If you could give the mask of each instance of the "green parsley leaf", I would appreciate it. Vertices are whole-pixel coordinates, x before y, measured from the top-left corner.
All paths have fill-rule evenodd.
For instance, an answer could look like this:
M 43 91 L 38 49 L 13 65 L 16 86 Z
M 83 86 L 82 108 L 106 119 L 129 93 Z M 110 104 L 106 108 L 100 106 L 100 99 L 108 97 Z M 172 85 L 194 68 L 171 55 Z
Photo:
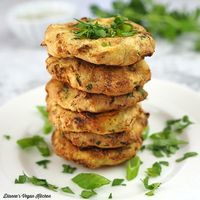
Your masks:
M 165 166 L 169 166 L 169 162 L 165 161 L 159 161 L 160 164 Z
M 180 162 L 191 157 L 197 156 L 199 154 L 196 152 L 188 152 L 184 154 L 183 157 L 180 158 L 176 160 L 176 162 Z
M 6 134 L 2 136 L 4 137 L 4 138 L 8 140 L 12 139 L 11 138 L 11 136 Z
M 155 192 L 155 190 L 159 188 L 161 184 L 162 183 L 157 183 L 149 184 L 149 177 L 147 177 L 149 176 L 145 177 L 142 181 L 144 185 L 145 189 L 150 190 L 149 192 L 145 193 L 147 196 L 153 196 Z
M 42 161 L 37 161 L 36 164 L 40 166 L 43 166 L 44 169 L 47 169 L 47 164 L 48 164 L 52 161 L 48 160 L 40 160 Z
M 41 186 L 46 188 L 50 190 L 56 191 L 58 187 L 54 185 L 48 183 L 45 179 L 41 179 L 34 176 L 30 177 L 29 177 L 25 174 L 21 175 L 17 178 L 19 179 L 15 179 L 15 184 L 19 184 L 30 183 L 37 186 Z
M 41 115 L 44 121 L 43 129 L 43 133 L 46 134 L 47 134 L 51 133 L 53 129 L 53 125 L 49 122 L 48 117 L 48 113 L 45 106 L 37 106 L 37 108 Z
M 160 164 L 157 162 L 155 162 L 150 169 L 149 167 L 146 172 L 148 176 L 153 177 L 155 177 L 160 176 L 161 172 L 162 169 Z
M 93 86 L 92 84 L 88 84 L 86 87 L 87 90 L 92 90 Z
M 160 38 L 164 38 L 170 41 L 174 42 L 175 39 L 182 35 L 187 34 L 193 33 L 197 37 L 197 41 L 193 41 L 196 45 L 195 49 L 200 51 L 200 41 L 199 37 L 200 29 L 199 23 L 200 15 L 200 9 L 198 8 L 191 12 L 188 12 L 182 9 L 176 10 L 169 9 L 168 4 L 163 4 L 156 1 L 133 0 L 129 0 L 125 1 L 114 0 L 112 3 L 112 9 L 109 9 L 108 11 L 101 8 L 97 5 L 92 5 L 91 8 L 92 13 L 99 17 L 110 17 L 114 16 L 119 15 L 123 16 L 135 22 L 144 26 L 150 32 L 156 37 Z M 116 19 L 119 24 L 121 20 Z M 128 26 L 123 29 L 129 29 Z
M 108 199 L 112 199 L 112 193 L 110 193 Z
M 113 186 L 117 186 L 122 185 L 122 184 L 124 181 L 124 179 L 119 179 L 117 178 L 113 180 L 112 185 Z
M 140 149 L 141 153 L 142 152 L 145 150 L 146 146 L 144 145 L 142 145 Z
M 152 143 L 151 143 L 147 145 L 147 149 L 151 150 L 154 156 L 155 155 L 157 157 L 162 157 L 165 155 L 169 156 L 176 153 L 179 149 L 180 147 L 180 145 L 184 145 L 188 143 L 189 142 L 179 139 L 180 136 L 179 136 L 188 126 L 192 124 L 188 116 L 183 116 L 182 118 L 173 120 L 169 120 L 166 122 L 166 126 L 161 132 L 155 133 L 150 136 Z
M 23 149 L 30 148 L 28 147 L 33 147 L 35 146 L 41 154 L 41 155 L 45 157 L 50 156 L 50 151 L 48 146 L 43 137 L 36 135 L 35 136 L 23 138 L 19 140 L 17 140 L 17 144 Z
M 62 165 L 63 167 L 63 171 L 61 172 L 65 173 L 69 173 L 70 174 L 74 173 L 74 172 L 77 168 L 76 167 L 72 167 L 69 165 L 64 164 Z
M 147 128 L 146 126 L 142 134 L 143 141 L 144 139 L 145 141 L 148 137 L 149 133 L 150 130 L 148 125 Z
M 74 194 L 74 193 L 71 189 L 71 188 L 67 186 L 60 189 L 62 190 L 62 191 L 66 193 Z
M 141 164 L 141 161 L 139 157 L 137 156 L 134 157 L 128 161 L 128 164 L 126 170 L 126 179 L 130 181 L 131 180 L 135 178 L 138 174 L 139 169 Z
M 106 178 L 102 176 L 95 173 L 81 173 L 77 175 L 73 178 L 72 177 L 72 181 L 81 187 L 81 188 L 86 189 L 92 190 L 96 188 L 103 187 L 101 186 L 106 185 L 110 183 L 110 182 L 111 181 Z
M 24 174 L 25 175 L 21 175 L 17 178 L 19 179 L 15 179 L 15 184 L 21 184 L 25 183 L 28 179 L 28 177 Z
M 80 196 L 83 198 L 88 199 L 93 196 L 97 194 L 95 191 L 91 190 L 84 190 L 82 191 Z
M 76 19 L 78 23 L 74 26 L 77 28 L 73 31 L 76 39 L 85 39 L 83 38 L 95 39 L 109 37 L 127 37 L 136 34 L 136 31 L 130 23 L 129 24 L 127 18 L 122 17 L 120 16 L 116 16 L 113 21 L 110 27 L 101 25 L 97 22 L 94 22 L 94 20 L 84 20 L 86 21 Z

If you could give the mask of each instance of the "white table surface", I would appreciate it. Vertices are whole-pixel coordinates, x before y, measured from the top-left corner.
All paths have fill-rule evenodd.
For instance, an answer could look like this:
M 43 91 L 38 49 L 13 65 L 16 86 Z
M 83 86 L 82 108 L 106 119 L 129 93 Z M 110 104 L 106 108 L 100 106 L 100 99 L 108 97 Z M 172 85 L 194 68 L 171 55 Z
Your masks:
M 33 48 L 22 45 L 11 33 L 6 25 L 5 17 L 7 12 L 11 6 L 23 1 L 15 0 L 0 0 L 0 15 L 2 22 L 0 28 L 0 105 L 4 104 L 12 98 L 26 91 L 46 83 L 50 78 L 45 68 L 45 61 L 47 54 L 45 50 L 38 46 L 38 48 Z M 157 40 L 157 44 L 156 53 L 150 58 L 146 59 L 152 70 L 152 74 L 154 78 L 165 79 L 180 83 L 192 88 L 192 89 L 200 91 L 200 54 L 191 50 L 190 38 L 183 38 L 185 37 L 179 39 L 176 43 L 172 44 L 162 40 Z M 192 1 L 180 0 L 175 2 L 177 4 L 172 4 L 174 7 L 181 5 L 193 7 L 200 3 L 199 1 Z M 84 0 L 84 8 L 80 11 L 84 17 L 88 14 L 87 5 L 91 2 L 96 2 L 89 0 Z M 103 6 L 108 7 L 110 1 L 99 1 Z

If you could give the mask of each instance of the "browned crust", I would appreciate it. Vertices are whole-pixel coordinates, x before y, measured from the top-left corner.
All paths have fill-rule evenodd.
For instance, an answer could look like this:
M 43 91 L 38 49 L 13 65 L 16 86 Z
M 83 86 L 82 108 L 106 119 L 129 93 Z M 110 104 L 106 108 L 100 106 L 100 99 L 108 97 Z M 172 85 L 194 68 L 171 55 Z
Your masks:
M 59 58 L 76 57 L 91 63 L 98 64 L 115 65 L 124 66 L 132 64 L 137 62 L 141 60 L 146 56 L 150 56 L 154 53 L 155 47 L 155 42 L 149 33 L 141 26 L 130 21 L 128 22 L 136 29 L 138 33 L 132 36 L 128 37 L 101 38 L 97 39 L 75 39 L 73 31 L 76 22 L 65 24 L 60 24 L 50 25 L 47 29 L 45 35 L 44 42 L 43 40 L 42 45 L 47 47 L 48 53 L 53 56 Z M 100 18 L 95 20 L 101 24 L 108 25 L 112 23 L 114 18 Z M 108 43 L 111 44 L 105 47 L 101 45 L 102 43 Z
M 137 103 L 143 100 L 147 97 L 147 93 L 143 89 L 141 92 L 141 88 L 139 88 L 131 93 L 124 95 L 114 97 L 101 94 L 90 94 L 73 88 L 68 85 L 68 84 L 60 82 L 56 80 L 52 80 L 47 83 L 46 88 L 47 93 L 49 96 L 51 98 L 58 104 L 63 108 L 66 109 L 76 112 L 83 112 L 85 111 L 94 113 L 107 112 L 105 111 L 117 110 L 133 106 Z
M 127 131 L 131 129 L 132 125 L 135 121 L 137 116 L 141 115 L 143 112 L 142 108 L 138 105 L 125 109 L 116 111 L 112 111 L 103 113 L 93 113 L 85 112 L 77 113 L 79 112 L 74 112 L 64 109 L 60 106 L 52 99 L 49 97 L 47 97 L 47 108 L 49 115 L 49 120 L 53 123 L 56 128 L 57 129 L 62 131 L 79 132 L 92 132 L 98 134 L 107 134 L 111 133 Z
M 92 133 L 85 132 L 81 133 L 71 132 L 63 132 L 64 137 L 71 141 L 73 145 L 84 148 L 89 147 L 108 148 L 117 148 L 126 146 L 137 141 L 142 142 L 141 136 L 144 129 L 147 125 L 147 122 L 148 114 L 142 114 L 142 115 L 138 117 L 133 126 L 132 130 L 128 131 L 129 132 L 116 133 L 104 135 L 100 135 Z
M 66 82 L 72 87 L 77 89 L 83 91 L 90 93 L 103 94 L 110 96 L 117 96 L 129 93 L 133 91 L 137 86 L 142 86 L 151 79 L 151 73 L 149 67 L 145 61 L 143 60 L 133 65 L 121 67 L 100 65 L 96 65 L 74 58 L 58 59 L 54 57 L 50 57 L 46 59 L 47 69 L 54 79 L 56 79 L 62 82 Z
M 93 147 L 94 148 L 85 149 L 81 149 L 73 145 L 70 141 L 63 137 L 61 133 L 59 131 L 55 131 L 52 137 L 52 143 L 54 151 L 57 155 L 67 160 L 71 160 L 75 162 L 83 165 L 89 168 L 98 168 L 102 166 L 106 166 L 117 165 L 127 160 L 128 160 L 136 154 L 136 152 L 140 147 L 142 143 L 140 139 L 136 142 L 123 148 L 109 149 L 101 149 Z

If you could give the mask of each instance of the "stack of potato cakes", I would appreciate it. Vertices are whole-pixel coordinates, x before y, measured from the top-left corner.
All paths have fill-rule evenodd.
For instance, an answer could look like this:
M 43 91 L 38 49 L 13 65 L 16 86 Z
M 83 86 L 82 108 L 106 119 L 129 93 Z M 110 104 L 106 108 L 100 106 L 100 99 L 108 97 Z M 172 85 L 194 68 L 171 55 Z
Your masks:
M 46 61 L 48 72 L 51 74 L 52 78 L 46 87 L 47 95 L 46 101 L 50 120 L 56 129 L 52 137 L 52 142 L 55 153 L 63 158 L 80 163 L 90 168 L 95 168 L 107 165 L 116 165 L 129 159 L 135 155 L 142 143 L 142 133 L 147 124 L 148 114 L 144 112 L 139 103 L 147 97 L 147 93 L 143 88 L 144 84 L 151 79 L 150 69 L 144 59 L 145 56 L 151 56 L 155 48 L 155 44 L 150 34 L 142 27 L 132 22 L 128 21 L 126 23 L 133 27 L 136 32 L 134 35 L 121 37 L 102 37 L 96 39 L 86 38 L 76 38 L 74 33 L 77 29 L 77 22 L 58 25 L 50 25 L 45 34 L 45 38 L 42 45 L 47 47 L 49 55 Z M 114 18 L 104 18 L 92 21 L 93 24 L 98 24 L 102 26 L 110 26 L 113 22 Z M 82 21 L 87 21 L 87 19 L 82 19 Z

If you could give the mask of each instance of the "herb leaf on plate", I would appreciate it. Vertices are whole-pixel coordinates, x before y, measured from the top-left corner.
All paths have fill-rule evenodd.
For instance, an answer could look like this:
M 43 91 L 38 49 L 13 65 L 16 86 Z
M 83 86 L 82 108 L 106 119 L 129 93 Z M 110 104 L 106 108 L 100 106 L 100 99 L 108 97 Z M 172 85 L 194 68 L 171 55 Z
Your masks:
M 159 164 L 166 166 L 169 166 L 169 162 L 167 161 L 159 161 Z
M 119 179 L 117 178 L 113 180 L 112 185 L 113 186 L 117 186 L 122 185 L 122 184 L 124 181 L 124 179 Z
M 45 169 L 47 169 L 47 164 L 48 164 L 52 161 L 48 160 L 39 160 L 41 161 L 37 161 L 36 164 L 43 167 Z
M 196 152 L 188 152 L 184 154 L 183 157 L 180 158 L 176 160 L 176 162 L 180 162 L 191 157 L 197 156 L 199 154 Z
M 6 140 L 10 140 L 11 138 L 11 136 L 7 134 L 3 135 L 3 136 Z
M 71 189 L 71 188 L 67 186 L 60 189 L 62 190 L 62 191 L 66 193 L 74 194 L 74 193 Z
M 126 179 L 130 181 L 131 180 L 135 178 L 138 174 L 139 169 L 141 164 L 141 161 L 139 157 L 138 156 L 134 156 L 133 158 L 128 161 L 128 164 L 126 170 Z
M 69 165 L 64 164 L 62 165 L 63 167 L 63 171 L 61 172 L 65 173 L 69 173 L 70 174 L 74 173 L 74 172 L 77 168 L 76 167 L 72 167 Z
M 147 171 L 146 172 L 149 177 L 155 177 L 160 176 L 162 169 L 160 164 L 158 163 L 160 162 L 155 162 L 152 166 L 151 168 L 147 168 Z
M 88 199 L 93 196 L 97 194 L 95 191 L 91 190 L 84 190 L 82 191 L 80 196 L 83 198 Z
M 112 199 L 112 193 L 110 193 L 108 199 Z
M 53 128 L 53 125 L 49 122 L 48 117 L 48 113 L 46 107 L 47 106 L 37 106 L 37 108 L 41 115 L 43 120 L 44 120 L 43 131 L 44 134 L 48 134 L 52 132 Z
M 24 174 L 19 176 L 18 179 L 15 179 L 15 184 L 19 184 L 30 183 L 37 186 L 41 186 L 46 188 L 50 190 L 56 191 L 58 187 L 49 183 L 48 183 L 46 179 L 41 179 L 34 176 L 30 177 L 28 177 L 24 172 Z
M 45 157 L 50 156 L 51 153 L 50 152 L 48 145 L 44 139 L 43 137 L 36 135 L 35 136 L 22 138 L 22 139 L 17 140 L 17 144 L 23 149 L 29 148 L 32 147 L 36 147 L 41 154 L 41 155 Z
M 106 178 L 102 176 L 95 173 L 81 173 L 72 178 L 72 181 L 81 187 L 81 188 L 86 189 L 92 190 L 96 188 L 98 188 L 104 185 L 106 185 L 110 183 L 110 182 L 111 181 Z
M 147 196 L 153 196 L 155 192 L 155 190 L 159 188 L 161 184 L 162 183 L 157 182 L 159 183 L 155 183 L 149 184 L 149 177 L 147 177 L 149 176 L 145 177 L 142 181 L 144 185 L 145 189 L 150 190 L 149 192 L 145 193 Z
M 184 145 L 188 143 L 187 141 L 183 140 L 180 139 L 180 135 L 188 126 L 192 124 L 188 116 L 183 116 L 182 118 L 173 120 L 169 120 L 166 122 L 166 126 L 161 132 L 155 133 L 150 136 L 151 143 L 147 145 L 147 149 L 148 149 L 157 157 L 163 157 L 164 155 L 169 156 L 176 153 L 177 149 L 178 151 L 180 147 L 180 145 Z

